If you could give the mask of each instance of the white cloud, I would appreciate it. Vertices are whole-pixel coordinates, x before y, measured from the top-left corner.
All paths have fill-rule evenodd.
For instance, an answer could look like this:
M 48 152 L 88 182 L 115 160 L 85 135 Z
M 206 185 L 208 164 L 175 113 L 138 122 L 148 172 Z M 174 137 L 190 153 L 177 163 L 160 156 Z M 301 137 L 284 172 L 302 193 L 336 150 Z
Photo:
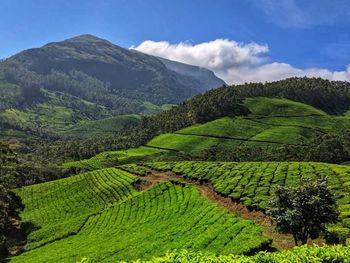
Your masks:
M 258 82 L 272 81 L 284 79 L 290 77 L 320 77 L 326 79 L 333 80 L 350 81 L 350 64 L 345 71 L 335 71 L 333 72 L 327 69 L 314 68 L 304 69 L 299 69 L 292 66 L 290 64 L 274 62 L 275 63 L 263 64 L 256 67 L 247 67 L 239 69 L 231 68 L 225 76 L 221 76 L 227 83 L 231 83 Z
M 157 42 L 148 40 L 135 47 L 131 47 L 139 51 L 156 56 L 162 57 L 181 62 L 200 66 L 208 68 L 214 71 L 225 71 L 230 68 L 256 64 L 261 63 L 264 59 L 261 55 L 268 52 L 268 48 L 267 45 L 260 45 L 255 43 L 243 44 L 232 40 L 222 39 L 215 39 L 217 40 L 202 43 L 195 45 L 185 42 L 181 42 L 177 44 L 171 44 L 166 41 Z
M 320 77 L 332 80 L 337 80 L 350 81 L 350 64 L 345 71 L 331 71 L 327 69 L 314 68 L 304 69 L 298 69 L 289 64 L 274 62 L 269 64 L 267 54 L 269 50 L 268 46 L 255 43 L 250 43 L 246 44 L 226 39 L 218 39 L 216 40 L 202 43 L 194 45 L 186 42 L 181 42 L 177 44 L 171 44 L 166 41 L 157 42 L 149 40 L 145 41 L 136 47 L 130 47 L 141 52 L 188 64 L 204 67 L 211 70 L 228 84 L 237 84 L 247 82 L 256 82 L 273 81 L 295 76 L 301 77 L 305 76 L 312 77 Z

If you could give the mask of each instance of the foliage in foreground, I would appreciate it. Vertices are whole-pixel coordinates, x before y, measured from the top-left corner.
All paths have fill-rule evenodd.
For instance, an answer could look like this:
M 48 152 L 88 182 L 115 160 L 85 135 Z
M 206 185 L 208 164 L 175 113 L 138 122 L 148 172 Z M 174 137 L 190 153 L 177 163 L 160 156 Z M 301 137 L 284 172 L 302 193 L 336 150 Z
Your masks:
M 335 223 L 338 221 L 339 213 L 337 207 L 336 199 L 328 188 L 326 179 L 320 179 L 312 181 L 309 179 L 301 178 L 300 182 L 300 186 L 296 187 L 276 186 L 275 194 L 269 203 L 267 213 L 276 223 L 278 230 L 284 233 L 292 233 L 296 246 L 300 240 L 302 244 L 306 244 L 309 237 L 314 238 L 319 237 L 321 233 L 326 233 L 326 223 Z
M 19 219 L 19 210 L 23 209 L 23 205 L 20 198 L 15 193 L 11 191 L 9 186 L 7 182 L 8 180 L 7 176 L 10 171 L 9 164 L 15 164 L 16 160 L 13 155 L 10 149 L 5 145 L 0 143 L 0 259 L 6 256 L 8 252 L 10 246 L 11 240 L 10 234 L 14 228 L 12 221 Z
M 305 246 L 297 247 L 292 250 L 272 253 L 270 252 L 261 252 L 254 256 L 236 256 L 238 255 L 217 256 L 206 253 L 198 252 L 190 252 L 186 250 L 175 251 L 167 253 L 164 257 L 156 257 L 149 261 L 134 261 L 134 263 L 168 263 L 172 262 L 177 263 L 184 262 L 199 263 L 203 262 L 212 263 L 279 263 L 326 263 L 331 262 L 342 263 L 346 263 L 350 262 L 350 247 L 338 245 L 336 246 L 330 246 L 318 247 L 320 246 L 309 247 Z

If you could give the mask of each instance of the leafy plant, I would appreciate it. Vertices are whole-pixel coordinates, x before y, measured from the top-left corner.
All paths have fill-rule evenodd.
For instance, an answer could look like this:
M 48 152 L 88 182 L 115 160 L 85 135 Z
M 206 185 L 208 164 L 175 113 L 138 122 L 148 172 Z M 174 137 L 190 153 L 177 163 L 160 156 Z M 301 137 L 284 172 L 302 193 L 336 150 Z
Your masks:
M 277 229 L 284 233 L 292 233 L 296 246 L 299 240 L 302 244 L 306 244 L 309 237 L 315 238 L 326 231 L 326 223 L 337 223 L 339 214 L 335 198 L 328 188 L 326 179 L 319 179 L 315 181 L 311 181 L 310 179 L 302 178 L 299 186 L 295 187 L 276 186 L 275 195 L 271 200 L 267 209 L 267 213 L 276 223 Z

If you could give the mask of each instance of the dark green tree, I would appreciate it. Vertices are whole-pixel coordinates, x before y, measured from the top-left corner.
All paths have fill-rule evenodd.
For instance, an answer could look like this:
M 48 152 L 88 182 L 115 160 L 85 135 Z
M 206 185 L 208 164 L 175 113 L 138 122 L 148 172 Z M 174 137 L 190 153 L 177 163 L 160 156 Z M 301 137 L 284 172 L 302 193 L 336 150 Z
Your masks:
M 11 168 L 12 165 L 16 165 L 16 159 L 13 153 L 8 146 L 0 142 L 0 259 L 6 257 L 9 244 L 9 234 L 14 227 L 13 222 L 20 219 L 19 216 L 19 211 L 24 208 L 22 203 L 20 197 L 10 190 L 10 179 L 12 175 L 13 171 Z
M 280 186 L 276 188 L 275 195 L 269 203 L 267 210 L 267 214 L 274 220 L 278 231 L 285 233 L 290 233 L 294 236 L 295 245 L 298 245 L 299 241 L 303 244 L 306 244 L 309 237 L 316 238 L 325 232 L 326 224 L 331 223 L 337 223 L 339 215 L 335 198 L 328 188 L 326 179 L 313 180 L 303 178 L 298 187 L 292 187 Z

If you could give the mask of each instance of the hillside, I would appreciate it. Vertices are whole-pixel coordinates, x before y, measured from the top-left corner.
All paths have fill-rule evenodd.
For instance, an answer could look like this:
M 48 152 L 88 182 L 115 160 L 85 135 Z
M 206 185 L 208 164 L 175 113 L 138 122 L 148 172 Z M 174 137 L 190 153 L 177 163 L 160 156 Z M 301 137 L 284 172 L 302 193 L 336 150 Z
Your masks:
M 319 163 L 295 162 L 247 162 L 243 163 L 227 162 L 154 162 L 137 165 L 126 165 L 115 168 L 98 170 L 68 178 L 22 188 L 17 190 L 25 205 L 22 215 L 23 220 L 33 226 L 24 253 L 18 256 L 9 258 L 9 262 L 75 262 L 85 257 L 100 262 L 118 262 L 118 260 L 145 260 L 164 255 L 168 250 L 187 249 L 211 255 L 250 254 L 251 251 L 264 251 L 273 239 L 272 247 L 282 249 L 289 248 L 293 239 L 288 235 L 278 235 L 264 219 L 263 214 L 249 210 L 253 207 L 263 211 L 275 185 L 297 185 L 301 177 L 315 178 L 326 175 L 340 207 L 342 221 L 332 229 L 349 232 L 349 196 L 344 193 L 348 193 L 349 167 Z M 281 252 L 270 256 L 277 257 L 289 252 Z M 231 255 L 233 257 L 250 259 Z
M 224 83 L 210 71 L 179 63 L 176 72 L 167 66 L 158 58 L 114 45 L 110 42 L 90 35 L 83 35 L 60 42 L 49 43 L 39 48 L 28 49 L 0 62 L 0 113 L 7 110 L 16 110 L 21 119 L 6 117 L 5 123 L 1 122 L 3 133 L 8 136 L 19 131 L 24 135 L 30 133 L 40 136 L 44 133 L 52 133 L 64 129 L 74 129 L 73 126 L 82 122 L 112 117 L 117 115 L 142 114 L 148 110 L 144 103 L 152 103 L 157 106 L 179 103 L 205 90 L 218 87 Z M 177 72 L 180 68 L 188 68 L 201 73 L 187 75 Z
M 167 68 L 181 75 L 188 77 L 188 81 L 192 81 L 193 85 L 200 91 L 206 91 L 211 89 L 214 87 L 219 87 L 225 85 L 225 82 L 222 80 L 217 78 L 213 72 L 207 69 L 185 64 L 178 62 L 158 57 L 159 60 L 162 61 Z
M 52 182 L 27 187 L 17 190 L 26 207 L 22 215 L 24 220 L 34 225 L 34 231 L 30 233 L 27 247 L 24 253 L 17 257 L 10 258 L 10 262 L 75 262 L 86 256 L 99 262 L 114 262 L 118 260 L 149 259 L 153 256 L 160 256 L 170 249 L 185 248 L 192 248 L 209 251 L 213 253 L 235 254 L 246 253 L 264 247 L 269 243 L 269 239 L 262 236 L 261 228 L 250 221 L 234 216 L 205 198 L 201 194 L 195 187 L 188 184 L 177 182 L 163 182 L 138 192 L 135 188 L 138 177 L 118 169 L 105 169 Z M 221 231 L 225 229 L 230 231 Z
M 157 147 L 193 153 L 197 153 L 205 150 L 209 150 L 214 147 L 218 149 L 229 150 L 235 147 L 248 145 L 252 147 L 257 146 L 272 150 L 280 145 L 293 145 L 308 146 L 309 140 L 319 134 L 330 133 L 335 133 L 350 127 L 350 119 L 346 117 L 328 115 L 322 111 L 305 104 L 295 102 L 285 99 L 281 99 L 261 97 L 244 99 L 243 104 L 251 113 L 243 117 L 228 117 L 220 118 L 204 124 L 197 124 L 177 131 L 171 134 L 162 134 L 147 143 L 148 146 Z
M 173 155 L 186 155 L 190 158 L 209 159 L 215 158 L 226 160 L 273 160 L 277 159 L 282 161 L 286 159 L 297 160 L 317 159 L 322 157 L 306 156 L 311 153 L 316 144 L 320 145 L 318 139 L 329 134 L 336 136 L 350 129 L 350 117 L 330 115 L 323 111 L 309 105 L 287 99 L 261 97 L 245 98 L 242 104 L 250 113 L 245 116 L 232 117 L 228 116 L 201 124 L 195 124 L 172 133 L 165 133 L 157 136 L 148 141 L 143 147 L 126 151 L 114 151 L 102 153 L 88 160 L 66 163 L 66 167 L 84 167 L 88 169 L 135 161 L 132 154 L 127 154 L 128 151 L 139 152 L 137 160 L 149 160 L 149 158 L 166 159 Z M 148 147 L 148 151 L 140 150 Z M 343 156 L 344 160 L 349 157 Z M 300 149 L 303 152 L 297 153 Z
M 341 82 L 330 82 L 318 79 L 289 79 L 284 81 L 262 84 L 252 84 L 224 87 L 204 93 L 176 106 L 172 105 L 161 106 L 145 102 L 149 111 L 165 110 L 141 119 L 136 115 L 125 115 L 84 123 L 68 131 L 73 135 L 86 129 L 96 137 L 79 140 L 54 141 L 49 147 L 38 148 L 38 156 L 57 156 L 53 162 L 65 161 L 56 167 L 60 173 L 51 168 L 34 170 L 13 169 L 12 180 L 20 187 L 14 191 L 22 198 L 25 207 L 21 214 L 23 225 L 29 234 L 22 254 L 8 258 L 9 262 L 76 262 L 86 258 L 99 262 L 138 261 L 152 260 L 156 257 L 175 257 L 180 256 L 202 258 L 213 257 L 251 261 L 285 257 L 305 257 L 311 253 L 319 253 L 313 257 L 323 258 L 323 253 L 330 253 L 330 257 L 346 252 L 346 246 L 330 247 L 285 251 L 294 247 L 293 236 L 289 233 L 278 233 L 265 211 L 277 185 L 298 186 L 302 178 L 313 180 L 325 177 L 339 207 L 340 216 L 337 224 L 327 225 L 326 234 L 317 239 L 309 239 L 310 244 L 336 243 L 345 244 L 350 239 L 349 210 L 349 166 L 336 164 L 350 159 L 349 131 L 350 121 L 348 114 L 350 103 L 349 84 Z M 134 121 L 134 126 L 112 134 L 110 130 L 119 129 L 118 123 Z M 254 254 L 266 250 L 280 252 Z M 52 162 L 46 161 L 46 167 Z

